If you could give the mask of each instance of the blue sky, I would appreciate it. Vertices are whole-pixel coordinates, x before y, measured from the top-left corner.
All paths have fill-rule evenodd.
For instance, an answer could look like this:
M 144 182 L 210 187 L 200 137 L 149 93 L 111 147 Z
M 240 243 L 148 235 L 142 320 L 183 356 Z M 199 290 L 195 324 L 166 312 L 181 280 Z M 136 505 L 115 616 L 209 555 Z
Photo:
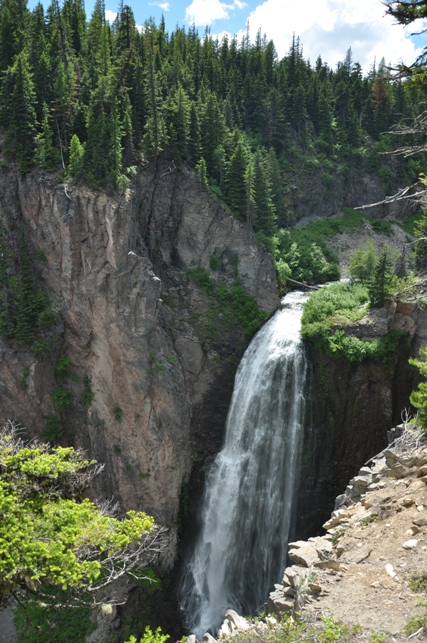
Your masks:
M 411 62 L 423 44 L 424 37 L 410 38 L 410 29 L 395 25 L 392 18 L 387 16 L 380 0 L 266 0 L 262 2 L 255 0 L 128 0 L 139 25 L 151 16 L 158 22 L 163 13 L 168 31 L 174 29 L 175 25 L 189 25 L 194 22 L 202 34 L 207 24 L 213 34 L 221 37 L 225 33 L 241 37 L 248 20 L 252 39 L 259 29 L 274 41 L 280 58 L 287 53 L 294 32 L 302 40 L 304 57 L 314 62 L 320 53 L 323 60 L 333 67 L 344 58 L 348 48 L 352 46 L 353 58 L 361 63 L 366 72 L 375 60 L 379 62 L 383 56 L 387 63 Z M 107 19 L 114 20 L 117 4 L 115 0 L 106 0 Z M 86 11 L 89 17 L 93 8 L 93 0 L 86 0 Z M 30 0 L 29 7 L 35 6 L 35 0 Z

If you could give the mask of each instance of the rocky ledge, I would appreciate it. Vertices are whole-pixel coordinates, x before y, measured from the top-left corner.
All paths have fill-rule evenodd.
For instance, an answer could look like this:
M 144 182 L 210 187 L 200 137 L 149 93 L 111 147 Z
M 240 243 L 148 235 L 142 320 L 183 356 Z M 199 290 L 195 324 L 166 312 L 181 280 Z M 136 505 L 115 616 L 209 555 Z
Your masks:
M 289 543 L 289 557 L 293 564 L 285 569 L 282 584 L 277 584 L 266 602 L 266 618 L 245 619 L 232 610 L 227 611 L 224 622 L 217 634 L 217 639 L 226 639 L 242 631 L 245 641 L 264 640 L 267 632 L 280 628 L 283 617 L 308 623 L 310 627 L 323 627 L 325 617 L 341 622 L 352 632 L 352 627 L 358 625 L 357 633 L 344 640 L 359 640 L 391 642 L 422 638 L 427 632 L 427 614 L 419 599 L 426 601 L 427 583 L 426 560 L 427 550 L 427 438 L 416 429 L 405 424 L 397 427 L 389 433 L 390 446 L 366 463 L 349 483 L 345 493 L 338 496 L 332 516 L 324 525 L 325 535 Z M 203 643 L 212 643 L 215 639 L 209 634 L 204 634 Z M 194 635 L 187 640 L 196 643 Z
M 406 640 L 411 628 L 405 628 L 410 620 L 426 612 L 420 605 L 414 589 L 426 593 L 425 565 L 427 550 L 427 440 L 415 429 L 402 425 L 390 432 L 391 446 L 380 453 L 364 466 L 350 482 L 345 492 L 336 499 L 335 511 L 324 525 L 327 535 L 289 544 L 289 557 L 294 564 L 286 569 L 282 584 L 275 587 L 266 604 L 266 612 L 281 617 L 285 614 L 310 620 L 325 614 L 350 625 L 358 624 L 365 630 L 381 633 L 386 641 Z

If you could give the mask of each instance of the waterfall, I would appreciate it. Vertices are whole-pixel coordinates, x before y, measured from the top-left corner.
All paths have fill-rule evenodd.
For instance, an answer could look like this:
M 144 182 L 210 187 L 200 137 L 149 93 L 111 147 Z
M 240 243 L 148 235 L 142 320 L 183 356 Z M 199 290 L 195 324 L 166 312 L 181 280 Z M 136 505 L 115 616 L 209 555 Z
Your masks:
M 221 624 L 226 610 L 232 607 L 242 614 L 252 613 L 262 608 L 274 583 L 280 582 L 286 564 L 287 546 L 297 479 L 300 447 L 302 442 L 308 383 L 308 366 L 300 333 L 301 308 L 308 295 L 293 291 L 282 300 L 282 307 L 254 337 L 243 357 L 236 374 L 234 389 L 226 424 L 225 441 L 207 476 L 201 519 L 201 530 L 189 563 L 184 572 L 180 588 L 181 604 L 189 629 L 200 637 L 207 631 L 215 632 Z

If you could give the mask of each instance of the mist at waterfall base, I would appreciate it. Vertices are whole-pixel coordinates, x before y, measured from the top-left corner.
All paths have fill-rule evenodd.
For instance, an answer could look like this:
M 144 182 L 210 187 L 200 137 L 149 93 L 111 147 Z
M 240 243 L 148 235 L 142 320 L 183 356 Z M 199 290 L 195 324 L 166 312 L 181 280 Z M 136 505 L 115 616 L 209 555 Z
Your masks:
M 180 587 L 180 600 L 188 629 L 200 638 L 208 631 L 215 634 L 222 623 L 227 609 L 232 608 L 244 615 L 253 614 L 261 610 L 274 584 L 281 581 L 286 564 L 288 537 L 292 519 L 300 456 L 310 388 L 309 381 L 310 370 L 300 332 L 302 306 L 308 295 L 293 291 L 282 300 L 282 306 L 255 336 L 246 351 L 237 370 L 233 394 L 227 418 L 224 445 L 208 472 L 202 508 L 201 529 L 189 562 L 184 571 Z

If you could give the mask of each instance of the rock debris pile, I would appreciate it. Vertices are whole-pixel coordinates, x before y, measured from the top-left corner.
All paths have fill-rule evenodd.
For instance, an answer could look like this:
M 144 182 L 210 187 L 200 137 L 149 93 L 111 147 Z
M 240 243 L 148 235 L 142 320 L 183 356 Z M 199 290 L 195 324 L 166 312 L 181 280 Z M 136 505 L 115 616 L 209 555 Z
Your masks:
M 326 535 L 289 543 L 289 557 L 293 564 L 285 569 L 282 584 L 276 584 L 266 603 L 266 619 L 251 623 L 230 609 L 217 635 L 218 639 L 228 637 L 239 631 L 252 630 L 259 636 L 263 629 L 271 629 L 285 615 L 314 622 L 322 615 L 335 618 L 349 625 L 360 625 L 369 638 L 371 632 L 381 633 L 386 641 L 408 641 L 408 632 L 402 633 L 408 621 L 425 613 L 417 598 L 427 599 L 420 588 L 414 592 L 414 578 L 424 575 L 427 584 L 427 440 L 417 429 L 402 425 L 393 429 L 389 436 L 392 441 L 390 446 L 367 463 L 350 482 L 344 493 L 338 496 L 331 518 L 324 524 Z M 422 628 L 411 637 L 415 640 L 424 635 Z M 204 643 L 213 643 L 211 635 L 205 635 Z

